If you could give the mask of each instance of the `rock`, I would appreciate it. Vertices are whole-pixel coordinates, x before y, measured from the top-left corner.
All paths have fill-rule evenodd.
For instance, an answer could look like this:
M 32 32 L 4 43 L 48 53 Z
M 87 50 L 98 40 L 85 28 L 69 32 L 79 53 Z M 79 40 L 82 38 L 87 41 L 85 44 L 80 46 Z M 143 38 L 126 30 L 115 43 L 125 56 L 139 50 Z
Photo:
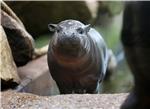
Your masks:
M 15 108 L 24 109 L 30 108 L 31 109 L 52 109 L 119 109 L 120 106 L 127 95 L 127 94 L 124 93 L 120 94 L 82 94 L 62 95 L 53 96 L 49 97 L 44 97 L 31 94 L 23 93 L 18 93 L 10 91 L 5 92 L 1 93 L 2 101 L 2 108 L 5 109 Z
M 73 19 L 78 20 L 84 23 L 88 23 L 92 21 L 96 16 L 96 14 L 97 6 L 96 8 L 97 2 L 93 2 L 92 5 L 89 5 L 89 1 L 88 3 L 85 1 L 43 1 L 26 1 L 22 2 L 14 1 L 7 1 L 6 3 L 11 7 L 18 16 L 23 22 L 28 31 L 33 35 L 31 36 L 38 37 L 36 36 L 44 33 L 48 33 L 48 30 L 47 25 L 50 23 L 57 23 L 63 20 L 68 19 Z
M 23 27 L 24 27 L 23 23 L 21 21 L 16 15 L 8 6 L 5 2 L 1 2 L 2 5 L 1 6 L 2 10 L 5 12 L 14 19 Z
M 37 58 L 37 59 L 30 62 L 24 66 L 23 67 L 19 67 L 18 69 L 18 73 L 21 79 L 21 83 L 17 88 L 18 91 L 21 91 L 23 89 L 24 92 L 33 93 L 39 95 L 52 95 L 59 94 L 59 91 L 54 80 L 52 78 L 49 71 L 47 61 L 47 57 L 45 54 L 44 56 Z
M 11 49 L 12 50 L 12 54 L 15 62 L 17 66 L 21 66 L 26 64 L 26 63 L 32 59 L 32 57 L 34 49 L 34 44 L 32 36 L 27 32 L 20 20 L 18 22 L 18 20 L 12 10 L 11 12 L 10 9 L 3 1 L 2 3 L 2 7 L 3 7 L 1 11 L 1 23 L 4 29 L 7 36 L 8 41 Z
M 112 1 L 114 2 L 106 1 L 101 1 L 97 2 L 99 3 L 98 7 L 97 16 L 95 20 L 95 23 L 93 24 L 100 26 L 105 26 L 103 27 L 107 26 L 109 27 L 111 23 L 112 23 L 114 18 L 115 18 L 115 16 L 119 15 L 121 12 L 122 14 L 122 12 L 124 8 L 124 3 L 122 1 L 116 2 Z
M 48 50 L 48 44 L 40 48 L 35 48 L 33 57 L 34 59 L 46 54 L 47 54 Z
M 11 50 L 9 45 L 8 42 L 6 35 L 1 25 L 0 28 L 0 46 L 1 44 L 0 49 L 0 55 L 1 53 L 0 58 L 1 58 L 0 63 L 0 73 L 1 83 L 2 87 L 1 85 L 1 90 L 5 90 L 6 89 L 15 87 L 20 80 L 17 73 L 17 69 L 13 59 Z

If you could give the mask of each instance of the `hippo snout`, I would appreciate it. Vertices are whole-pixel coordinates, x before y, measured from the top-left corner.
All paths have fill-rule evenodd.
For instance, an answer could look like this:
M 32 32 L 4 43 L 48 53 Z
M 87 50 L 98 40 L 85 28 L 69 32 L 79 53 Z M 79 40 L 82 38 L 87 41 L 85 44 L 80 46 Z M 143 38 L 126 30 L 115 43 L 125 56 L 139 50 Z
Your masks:
M 79 37 L 77 37 L 73 35 L 69 36 L 63 36 L 59 38 L 58 37 L 58 41 L 57 44 L 62 47 L 69 48 L 73 48 L 71 49 L 76 48 L 80 46 L 80 42 L 81 42 Z
M 76 35 L 72 35 L 70 36 L 62 36 L 57 39 L 57 41 L 56 48 L 60 55 L 61 54 L 66 56 L 70 56 L 73 57 L 71 56 L 75 57 L 79 56 L 79 55 L 81 51 L 82 46 L 80 38 L 75 36 Z

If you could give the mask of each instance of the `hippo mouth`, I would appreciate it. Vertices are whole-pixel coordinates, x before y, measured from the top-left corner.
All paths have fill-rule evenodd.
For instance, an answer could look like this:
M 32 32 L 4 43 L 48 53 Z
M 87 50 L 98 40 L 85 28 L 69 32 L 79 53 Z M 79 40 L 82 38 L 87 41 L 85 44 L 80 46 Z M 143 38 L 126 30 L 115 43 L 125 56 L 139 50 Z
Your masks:
M 74 68 L 75 66 L 78 67 L 76 66 L 80 67 L 80 65 L 82 65 L 87 59 L 88 58 L 86 49 L 81 46 L 77 45 L 76 46 L 70 45 L 71 46 L 66 46 L 62 45 L 64 46 L 60 46 L 56 45 L 58 46 L 52 46 L 52 50 L 51 48 L 54 57 L 60 65 L 62 65 L 66 67 Z
M 57 51 L 57 54 L 61 55 L 65 57 L 72 58 L 76 58 L 81 56 L 83 51 L 82 52 L 82 47 L 79 45 L 75 44 L 71 44 L 69 45 L 57 45 L 59 46 L 55 47 L 55 51 Z

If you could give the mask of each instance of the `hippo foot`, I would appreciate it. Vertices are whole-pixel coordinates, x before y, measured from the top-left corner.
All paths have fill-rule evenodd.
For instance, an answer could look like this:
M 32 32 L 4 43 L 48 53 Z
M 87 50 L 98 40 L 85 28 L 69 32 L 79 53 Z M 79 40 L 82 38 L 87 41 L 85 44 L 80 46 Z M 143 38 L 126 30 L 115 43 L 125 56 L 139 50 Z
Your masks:
M 138 100 L 137 97 L 134 92 L 131 92 L 127 98 L 124 102 L 121 107 L 121 109 L 137 109 Z
M 136 94 L 133 90 L 133 93 L 132 91 L 122 105 L 120 109 L 150 109 L 150 96 L 149 95 L 141 94 Z

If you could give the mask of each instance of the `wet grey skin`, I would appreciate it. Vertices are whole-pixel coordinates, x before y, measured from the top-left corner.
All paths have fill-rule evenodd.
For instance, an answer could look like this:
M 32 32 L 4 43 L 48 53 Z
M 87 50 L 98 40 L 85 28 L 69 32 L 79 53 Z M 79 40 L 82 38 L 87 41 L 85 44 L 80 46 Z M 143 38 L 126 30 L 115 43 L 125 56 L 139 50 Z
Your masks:
M 121 107 L 121 109 L 150 109 L 150 63 L 150 2 L 142 1 L 137 1 L 135 2 L 127 2 L 125 6 L 123 22 L 123 27 L 121 37 L 122 42 L 126 58 L 126 59 L 131 70 L 134 78 L 134 86 L 132 90 L 129 95 L 124 102 Z
M 56 82 L 59 88 L 61 94 L 78 93 L 97 93 L 99 88 L 99 84 L 103 79 L 106 71 L 108 59 L 108 55 L 106 45 L 103 39 L 99 33 L 94 29 L 89 26 L 91 25 L 85 25 L 82 23 L 78 21 L 74 20 L 66 20 L 56 24 L 49 24 L 48 27 L 51 32 L 54 32 L 51 41 L 49 45 L 48 56 L 48 63 L 51 75 Z

